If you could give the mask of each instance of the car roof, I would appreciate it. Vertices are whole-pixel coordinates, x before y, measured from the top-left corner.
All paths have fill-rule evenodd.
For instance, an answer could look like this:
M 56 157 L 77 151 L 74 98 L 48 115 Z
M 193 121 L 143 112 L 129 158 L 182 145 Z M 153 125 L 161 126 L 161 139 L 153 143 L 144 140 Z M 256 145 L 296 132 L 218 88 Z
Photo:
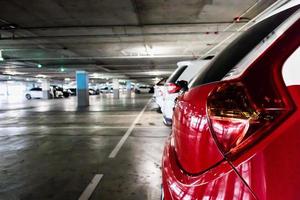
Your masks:
M 278 1 L 278 3 L 282 3 L 277 6 L 279 7 L 276 7 L 272 10 L 271 11 L 266 13 L 267 14 L 262 15 L 256 23 L 260 23 L 259 22 L 264 20 L 276 14 L 293 7 L 298 5 L 300 4 L 300 0 L 292 0 L 288 1 Z

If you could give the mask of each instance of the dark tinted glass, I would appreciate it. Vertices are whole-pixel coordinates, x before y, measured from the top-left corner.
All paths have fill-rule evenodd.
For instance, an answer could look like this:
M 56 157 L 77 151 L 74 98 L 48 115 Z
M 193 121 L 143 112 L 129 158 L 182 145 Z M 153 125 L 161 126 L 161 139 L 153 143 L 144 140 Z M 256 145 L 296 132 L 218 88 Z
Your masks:
M 29 90 L 31 91 L 42 91 L 42 88 L 33 88 L 31 89 Z
M 166 83 L 175 83 L 179 77 L 187 67 L 188 66 L 180 66 L 182 67 L 178 67 L 167 80 Z
M 191 87 L 193 87 L 204 84 L 221 80 L 237 63 L 241 60 L 257 45 L 266 37 L 292 14 L 300 7 L 298 6 L 291 8 L 282 12 L 272 16 L 260 22 L 249 29 L 235 40 L 229 45 L 210 63 L 205 72 L 197 75 L 191 83 Z

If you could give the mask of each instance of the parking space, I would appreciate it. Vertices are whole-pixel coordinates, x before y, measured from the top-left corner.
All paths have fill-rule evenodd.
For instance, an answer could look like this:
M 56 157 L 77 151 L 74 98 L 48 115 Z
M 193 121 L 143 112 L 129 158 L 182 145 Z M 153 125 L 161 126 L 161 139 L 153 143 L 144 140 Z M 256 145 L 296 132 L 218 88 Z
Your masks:
M 160 195 L 161 175 L 160 170 L 162 149 L 166 138 L 170 134 L 170 129 L 164 126 L 160 115 L 153 111 L 155 107 L 150 95 L 141 95 L 133 99 L 123 96 L 117 101 L 108 96 L 91 97 L 91 107 L 79 112 L 71 108 L 77 98 L 50 101 L 36 100 L 36 103 L 30 102 L 25 102 L 17 109 L 1 110 L 0 152 L 0 180 L 0 199 L 74 199 L 78 198 L 96 174 L 104 174 L 91 199 L 117 199 L 121 194 L 123 199 L 157 199 Z M 134 124 L 134 129 L 121 148 L 115 158 L 109 158 L 110 154 L 144 107 L 149 102 L 138 123 Z

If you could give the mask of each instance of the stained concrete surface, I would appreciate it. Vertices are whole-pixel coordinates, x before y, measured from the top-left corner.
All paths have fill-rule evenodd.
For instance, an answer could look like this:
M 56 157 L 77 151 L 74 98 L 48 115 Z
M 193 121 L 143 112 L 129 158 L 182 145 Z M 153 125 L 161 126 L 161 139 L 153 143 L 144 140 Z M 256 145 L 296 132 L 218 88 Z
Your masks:
M 150 103 L 141 118 L 115 158 L 108 158 L 109 155 L 151 97 L 150 95 L 136 95 L 131 98 L 122 97 L 118 100 L 113 99 L 111 95 L 90 96 L 91 106 L 77 110 L 76 105 L 76 98 L 52 100 L 35 100 L 15 103 L 1 102 L 0 115 L 0 199 L 7 200 L 38 200 L 51 199 L 60 200 L 77 199 L 92 179 L 95 174 L 104 174 L 92 197 L 93 200 L 100 199 L 160 199 L 160 193 L 161 171 L 160 173 L 161 158 L 164 142 L 170 132 L 169 128 L 163 125 L 161 115 L 155 112 L 155 106 L 153 102 Z

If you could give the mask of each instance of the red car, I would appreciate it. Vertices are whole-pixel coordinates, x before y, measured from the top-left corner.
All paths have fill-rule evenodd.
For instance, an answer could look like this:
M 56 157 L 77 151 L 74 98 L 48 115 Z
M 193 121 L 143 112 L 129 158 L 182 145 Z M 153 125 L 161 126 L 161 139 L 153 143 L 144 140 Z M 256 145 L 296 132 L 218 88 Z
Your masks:
M 293 5 L 277 12 L 254 25 L 234 41 L 212 61 L 206 71 L 194 79 L 189 86 L 189 90 L 185 92 L 178 98 L 175 108 L 173 119 L 172 133 L 168 139 L 164 151 L 162 162 L 162 198 L 166 200 L 176 199 L 185 200 L 217 200 L 250 200 L 254 199 L 265 200 L 293 200 L 300 199 L 300 47 L 300 8 L 299 1 Z

